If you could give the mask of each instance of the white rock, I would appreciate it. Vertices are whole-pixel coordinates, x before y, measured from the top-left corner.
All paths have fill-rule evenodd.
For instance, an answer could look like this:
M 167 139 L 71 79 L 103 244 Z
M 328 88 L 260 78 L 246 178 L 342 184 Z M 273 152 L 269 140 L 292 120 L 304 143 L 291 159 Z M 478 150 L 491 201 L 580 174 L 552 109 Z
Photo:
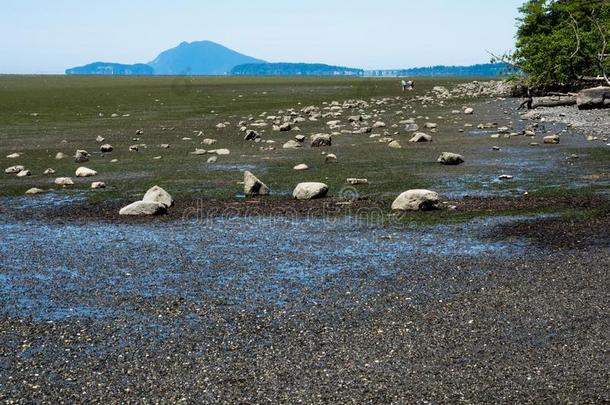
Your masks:
M 415 143 L 432 142 L 432 136 L 429 135 L 421 132 L 417 133 L 415 133 L 413 137 L 408 142 Z
M 464 114 L 468 115 L 472 115 L 474 113 L 474 109 L 470 107 L 469 107 L 465 109 L 464 110 Z
M 5 169 L 5 173 L 8 174 L 17 174 L 25 170 L 25 167 L 21 165 L 15 165 L 17 166 L 12 166 Z
M 546 144 L 559 144 L 560 142 L 560 137 L 557 135 L 548 135 L 550 136 L 546 136 L 543 138 L 543 142 Z
M 58 152 L 55 157 L 56 160 L 61 160 L 67 157 L 68 156 L 61 152 Z
M 301 164 L 294 166 L 294 168 L 292 169 L 299 171 L 307 170 L 310 168 L 305 164 Z
M 336 163 L 337 161 L 338 160 L 336 155 L 334 154 L 328 154 L 327 156 L 326 154 L 325 161 L 327 163 Z
M 244 191 L 245 195 L 268 195 L 270 192 L 269 188 L 253 174 L 248 171 L 244 171 Z
M 401 149 L 402 147 L 399 141 L 395 140 L 392 141 L 388 143 L 388 147 L 396 149 Z
M 152 202 L 159 203 L 163 205 L 168 208 L 172 206 L 174 203 L 172 196 L 166 191 L 162 188 L 158 186 L 154 186 L 149 189 L 141 201 L 148 202 Z
M 167 212 L 167 207 L 163 204 L 157 202 L 143 201 L 137 201 L 125 207 L 124 207 L 119 211 L 119 215 L 128 216 L 139 216 L 158 215 L 163 214 Z
M 293 197 L 299 200 L 308 200 L 320 198 L 325 197 L 329 189 L 327 185 L 323 183 L 315 182 L 305 182 L 297 185 L 293 192 Z
M 421 190 L 418 189 L 414 190 L 410 190 L 403 193 L 392 203 L 392 210 L 407 211 L 428 210 L 436 208 L 436 207 L 439 202 L 439 195 L 435 192 L 427 190 Z
M 348 184 L 353 185 L 363 185 L 368 184 L 368 179 L 358 178 L 349 178 L 346 180 Z
M 39 188 L 30 188 L 24 193 L 27 195 L 33 195 L 40 194 L 45 192 L 46 191 Z
M 218 158 L 217 156 L 213 156 L 207 159 L 207 163 L 213 163 L 217 162 Z
M 31 174 L 30 170 L 26 170 L 28 169 L 24 170 L 23 170 L 16 174 L 17 177 L 24 177 L 31 176 Z
M 459 165 L 465 162 L 464 157 L 458 154 L 447 152 L 443 152 L 437 160 L 437 162 L 442 164 L 445 165 Z
M 105 141 L 105 140 L 106 139 L 101 136 L 97 136 L 96 141 L 96 142 L 101 143 Z
M 86 150 L 77 150 L 74 157 L 76 163 L 88 162 L 90 155 Z
M 43 174 L 48 175 L 54 174 L 57 172 L 54 169 L 50 168 L 49 168 L 45 170 Z
M 16 159 L 20 157 L 22 155 L 18 153 L 12 153 L 14 154 L 10 154 L 6 156 L 6 158 L 11 159 Z
M 288 140 L 283 146 L 284 149 L 294 149 L 301 148 L 302 144 L 294 140 Z
M 208 151 L 209 154 L 224 155 L 230 155 L 230 150 L 228 149 L 222 148 L 224 149 L 217 149 Z
M 91 184 L 91 188 L 94 189 L 101 189 L 106 187 L 106 184 L 103 182 L 94 182 Z
M 90 177 L 95 176 L 99 173 L 97 171 L 84 167 L 79 167 L 76 171 L 75 173 L 76 177 Z
M 72 179 L 68 177 L 59 177 L 54 180 L 54 184 L 64 186 L 70 185 L 74 185 L 74 183 Z

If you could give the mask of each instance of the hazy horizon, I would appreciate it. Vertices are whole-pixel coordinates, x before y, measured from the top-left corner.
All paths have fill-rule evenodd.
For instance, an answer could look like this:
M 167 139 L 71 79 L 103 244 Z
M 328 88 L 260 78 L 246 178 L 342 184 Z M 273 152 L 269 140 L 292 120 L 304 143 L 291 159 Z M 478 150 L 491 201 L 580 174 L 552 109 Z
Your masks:
M 480 0 L 465 0 L 458 3 L 448 0 L 432 0 L 405 5 L 397 0 L 380 0 L 372 4 L 363 0 L 339 1 L 330 4 L 317 0 L 286 5 L 278 0 L 269 0 L 256 4 L 240 0 L 228 0 L 221 3 L 207 4 L 193 0 L 176 0 L 170 5 L 160 0 L 136 1 L 127 4 L 112 0 L 96 4 L 86 4 L 73 0 L 60 0 L 50 3 L 38 0 L 8 1 L 0 15 L 0 34 L 5 40 L 0 43 L 0 74 L 61 74 L 68 68 L 99 61 L 130 64 L 150 62 L 161 52 L 184 42 L 210 40 L 247 55 L 272 62 L 298 62 L 321 63 L 368 69 L 394 69 L 438 65 L 468 65 L 489 62 L 488 50 L 500 53 L 512 48 L 516 29 L 515 19 L 523 0 L 506 0 L 498 4 Z

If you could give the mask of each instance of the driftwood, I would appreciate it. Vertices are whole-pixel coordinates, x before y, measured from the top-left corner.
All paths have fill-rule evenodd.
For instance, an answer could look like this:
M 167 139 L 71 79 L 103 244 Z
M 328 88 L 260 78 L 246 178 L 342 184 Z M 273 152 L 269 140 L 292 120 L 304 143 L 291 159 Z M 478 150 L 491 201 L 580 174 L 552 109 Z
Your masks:
M 545 107 L 549 107 L 568 106 L 576 105 L 577 99 L 575 95 L 568 95 L 566 96 L 555 96 L 537 97 L 533 98 L 531 108 Z

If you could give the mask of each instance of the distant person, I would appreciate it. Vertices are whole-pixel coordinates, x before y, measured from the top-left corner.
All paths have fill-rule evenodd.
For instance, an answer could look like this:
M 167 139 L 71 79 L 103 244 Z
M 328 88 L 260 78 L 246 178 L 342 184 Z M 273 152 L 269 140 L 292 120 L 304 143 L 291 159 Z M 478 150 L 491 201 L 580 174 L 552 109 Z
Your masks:
M 414 90 L 414 82 L 412 81 L 408 81 L 402 80 L 401 83 L 402 91 L 405 92 L 408 90 L 410 90 L 408 91 Z

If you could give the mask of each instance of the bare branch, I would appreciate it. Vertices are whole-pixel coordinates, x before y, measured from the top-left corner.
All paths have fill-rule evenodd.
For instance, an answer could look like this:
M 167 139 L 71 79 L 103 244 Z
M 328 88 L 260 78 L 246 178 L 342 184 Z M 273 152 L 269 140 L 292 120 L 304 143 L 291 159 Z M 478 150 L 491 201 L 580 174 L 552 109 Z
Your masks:
M 606 82 L 610 87 L 610 79 L 608 76 L 604 62 L 605 57 L 606 59 L 607 40 L 606 36 L 602 28 L 597 19 L 593 17 L 589 17 L 591 21 L 595 24 L 600 34 L 602 41 L 602 48 L 598 56 L 598 61 L 599 67 Z

